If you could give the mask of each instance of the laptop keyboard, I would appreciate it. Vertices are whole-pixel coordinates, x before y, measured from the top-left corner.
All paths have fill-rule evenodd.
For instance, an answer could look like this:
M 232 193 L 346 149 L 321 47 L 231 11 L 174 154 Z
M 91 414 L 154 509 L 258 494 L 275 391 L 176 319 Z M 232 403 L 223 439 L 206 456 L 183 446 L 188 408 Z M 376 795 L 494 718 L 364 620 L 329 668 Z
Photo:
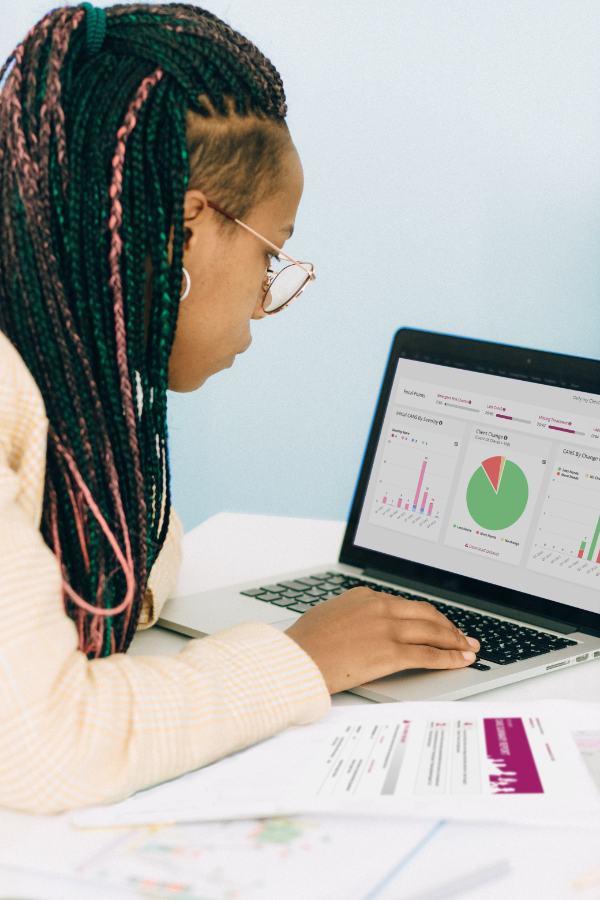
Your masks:
M 497 619 L 474 610 L 458 608 L 437 600 L 428 600 L 431 604 L 448 618 L 464 633 L 479 640 L 481 647 L 478 660 L 470 667 L 480 670 L 490 669 L 480 659 L 503 665 L 531 658 L 574 645 L 578 642 L 569 639 Z M 361 579 L 332 572 L 318 574 L 240 592 L 247 596 L 301 613 L 320 603 L 355 587 L 364 586 L 373 590 L 412 600 L 424 600 L 419 596 L 408 592 Z

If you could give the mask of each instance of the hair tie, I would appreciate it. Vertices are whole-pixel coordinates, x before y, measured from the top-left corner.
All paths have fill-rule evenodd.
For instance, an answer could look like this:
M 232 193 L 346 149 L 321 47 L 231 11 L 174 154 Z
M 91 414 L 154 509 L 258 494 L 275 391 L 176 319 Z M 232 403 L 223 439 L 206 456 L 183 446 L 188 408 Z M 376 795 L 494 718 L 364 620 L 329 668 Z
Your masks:
M 94 7 L 91 3 L 85 1 L 82 5 L 86 13 L 86 47 L 88 56 L 93 56 L 97 54 L 101 48 L 106 34 L 106 13 L 104 9 Z

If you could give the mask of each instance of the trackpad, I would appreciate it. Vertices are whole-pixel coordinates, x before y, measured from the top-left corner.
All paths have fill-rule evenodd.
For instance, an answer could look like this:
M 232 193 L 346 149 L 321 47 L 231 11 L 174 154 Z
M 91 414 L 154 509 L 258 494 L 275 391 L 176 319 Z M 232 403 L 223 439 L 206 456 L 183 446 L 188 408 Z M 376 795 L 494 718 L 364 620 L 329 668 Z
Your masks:
M 159 624 L 179 630 L 184 626 L 187 634 L 212 634 L 242 622 L 257 621 L 272 625 L 283 630 L 291 625 L 298 617 L 272 604 L 261 602 L 234 592 L 218 591 L 220 592 L 204 592 L 199 594 L 168 600 L 161 611 Z

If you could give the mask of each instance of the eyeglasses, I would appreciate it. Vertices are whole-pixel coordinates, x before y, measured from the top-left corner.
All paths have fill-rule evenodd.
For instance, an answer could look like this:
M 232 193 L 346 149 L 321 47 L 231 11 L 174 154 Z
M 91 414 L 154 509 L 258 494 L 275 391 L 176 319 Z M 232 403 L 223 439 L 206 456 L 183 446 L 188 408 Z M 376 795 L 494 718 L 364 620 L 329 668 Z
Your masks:
M 271 264 L 267 269 L 266 277 L 262 287 L 265 294 L 262 306 L 265 313 L 271 315 L 282 310 L 297 298 L 305 289 L 309 282 L 315 279 L 314 265 L 307 262 L 298 262 L 286 254 L 278 247 L 231 214 L 214 203 L 209 201 L 207 205 L 237 224 L 269 246 L 277 255 L 277 261 L 281 263 L 288 262 L 277 272 Z

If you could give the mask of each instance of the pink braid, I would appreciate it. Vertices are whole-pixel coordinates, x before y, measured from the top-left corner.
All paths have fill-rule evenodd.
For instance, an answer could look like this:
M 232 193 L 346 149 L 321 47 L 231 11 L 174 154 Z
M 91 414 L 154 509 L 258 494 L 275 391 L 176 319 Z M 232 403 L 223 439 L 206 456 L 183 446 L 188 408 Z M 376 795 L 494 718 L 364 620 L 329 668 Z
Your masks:
M 117 356 L 117 362 L 126 423 L 136 472 L 137 494 L 141 517 L 145 518 L 146 513 L 145 492 L 140 462 L 136 420 L 132 386 L 128 369 L 126 335 L 122 284 L 120 270 L 120 259 L 122 251 L 122 241 L 119 234 L 119 229 L 122 223 L 122 207 L 120 200 L 122 189 L 123 171 L 127 139 L 135 127 L 137 120 L 136 115 L 146 100 L 151 90 L 163 76 L 163 71 L 159 66 L 153 74 L 143 80 L 125 116 L 124 123 L 117 132 L 117 148 L 112 161 L 113 175 L 109 193 L 112 201 L 110 218 L 108 225 L 111 235 L 111 242 L 109 260 L 111 275 L 109 283 L 113 291 Z M 132 608 L 128 608 L 123 631 L 123 641 L 127 633 Z M 129 549 L 128 531 L 124 522 L 123 532 Z
M 69 483 L 65 478 L 65 484 L 68 492 L 72 507 L 80 545 L 87 573 L 89 574 L 90 570 L 90 564 L 86 538 L 85 531 L 85 523 L 83 519 L 83 513 L 81 499 L 81 494 L 76 501 L 73 491 Z
M 66 156 L 66 136 L 64 126 L 64 113 L 60 101 L 62 88 L 59 75 L 63 60 L 68 48 L 72 32 L 78 27 L 85 15 L 85 10 L 81 8 L 74 12 L 66 7 L 52 33 L 52 46 L 49 58 L 49 67 L 46 83 L 45 98 L 40 111 L 40 136 L 42 145 L 48 145 L 52 124 L 48 111 L 51 110 L 54 118 L 54 129 L 57 141 L 57 156 L 62 175 L 63 189 L 66 195 L 68 188 L 68 172 Z M 69 21 L 69 28 L 65 27 Z
M 108 540 L 125 574 L 127 585 L 127 590 L 125 598 L 119 606 L 109 609 L 95 607 L 88 603 L 75 592 L 67 582 L 63 583 L 64 591 L 77 606 L 96 616 L 115 616 L 130 607 L 134 597 L 135 587 L 134 567 L 128 533 L 125 531 L 126 553 L 126 558 L 100 510 L 94 500 L 77 467 L 73 458 L 63 445 L 57 436 L 53 434 L 53 438 L 72 475 L 85 499 L 88 506 Z M 56 540 L 59 535 L 56 531 Z

